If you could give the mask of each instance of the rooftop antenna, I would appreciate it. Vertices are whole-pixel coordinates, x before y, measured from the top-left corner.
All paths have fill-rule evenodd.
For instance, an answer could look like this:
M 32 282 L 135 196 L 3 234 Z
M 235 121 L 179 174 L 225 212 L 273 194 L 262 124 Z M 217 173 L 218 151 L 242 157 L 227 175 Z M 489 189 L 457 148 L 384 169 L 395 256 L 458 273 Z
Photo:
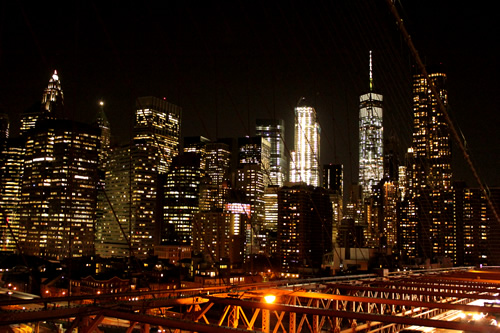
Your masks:
M 372 59 L 372 50 L 370 50 L 369 53 L 369 84 L 370 92 L 374 91 L 373 90 L 373 76 Z

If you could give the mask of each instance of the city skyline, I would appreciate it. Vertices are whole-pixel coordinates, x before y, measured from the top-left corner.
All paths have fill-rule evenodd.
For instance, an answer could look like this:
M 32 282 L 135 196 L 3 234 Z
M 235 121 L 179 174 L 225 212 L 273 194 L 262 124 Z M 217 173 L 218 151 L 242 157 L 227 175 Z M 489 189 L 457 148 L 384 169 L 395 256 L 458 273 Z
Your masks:
M 388 135 L 395 133 L 402 144 L 401 151 L 409 147 L 411 136 L 410 57 L 385 2 L 375 4 L 362 1 L 353 3 L 268 5 L 263 3 L 222 5 L 218 3 L 203 5 L 173 3 L 169 10 L 153 2 L 133 8 L 124 5 L 116 9 L 116 17 L 111 16 L 111 5 L 86 6 L 66 5 L 54 9 L 54 22 L 42 22 L 33 14 L 40 9 L 35 6 L 5 5 L 11 15 L 6 19 L 2 42 L 4 52 L 0 64 L 3 96 L 0 108 L 10 116 L 13 130 L 18 126 L 19 114 L 41 99 L 40 93 L 54 69 L 59 72 L 67 110 L 73 118 L 89 121 L 98 111 L 98 100 L 105 100 L 104 109 L 110 120 L 112 134 L 121 141 L 129 134 L 129 122 L 122 122 L 127 110 L 132 120 L 136 98 L 142 96 L 159 96 L 183 108 L 181 136 L 203 135 L 211 138 L 253 135 L 255 118 L 281 118 L 285 120 L 288 150 L 293 150 L 293 108 L 299 96 L 306 96 L 317 111 L 322 131 L 321 163 L 344 163 L 346 187 L 357 180 L 357 128 L 358 96 L 367 89 L 367 51 L 372 49 L 377 59 L 374 69 L 377 87 L 381 89 L 385 100 L 384 129 Z M 495 68 L 485 69 L 494 53 L 490 45 L 476 45 L 489 36 L 488 19 L 466 26 L 461 20 L 472 20 L 462 7 L 424 2 L 418 6 L 404 2 L 402 12 L 416 46 L 428 62 L 443 62 L 447 65 L 451 113 L 461 129 L 481 174 L 489 186 L 498 186 L 500 182 L 496 169 L 499 162 L 494 158 L 499 139 L 494 125 L 497 121 Z M 457 171 L 457 178 L 469 180 L 469 171 Z M 149 17 L 150 23 L 138 28 Z M 484 15 L 496 15 L 490 11 Z

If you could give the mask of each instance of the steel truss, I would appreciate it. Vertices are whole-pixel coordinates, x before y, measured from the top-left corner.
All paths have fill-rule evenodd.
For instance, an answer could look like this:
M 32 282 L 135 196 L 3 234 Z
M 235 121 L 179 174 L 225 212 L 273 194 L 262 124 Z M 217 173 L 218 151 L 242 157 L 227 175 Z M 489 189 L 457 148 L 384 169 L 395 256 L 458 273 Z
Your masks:
M 473 271 L 467 273 L 456 272 L 436 275 L 402 276 L 356 280 L 347 283 L 315 282 L 311 284 L 301 282 L 300 287 L 293 285 L 269 288 L 266 284 L 254 285 L 248 290 L 224 292 L 187 297 L 165 297 L 160 290 L 157 295 L 147 293 L 147 298 L 136 297 L 134 301 L 122 301 L 101 299 L 97 302 L 81 306 L 53 307 L 47 306 L 47 300 L 32 300 L 32 303 L 46 303 L 35 311 L 0 311 L 0 326 L 16 323 L 37 322 L 65 318 L 70 322 L 67 333 L 78 327 L 78 332 L 93 332 L 106 323 L 106 319 L 113 318 L 127 321 L 127 333 L 138 327 L 145 333 L 152 326 L 174 332 L 185 330 L 196 332 L 282 332 L 287 333 L 318 332 L 397 332 L 403 328 L 413 325 L 476 332 L 500 332 L 497 326 L 443 320 L 447 312 L 485 312 L 500 315 L 500 307 L 468 304 L 477 299 L 495 301 L 499 299 L 500 273 Z M 276 296 L 274 303 L 263 302 L 266 295 Z M 20 305 L 29 301 L 19 301 Z

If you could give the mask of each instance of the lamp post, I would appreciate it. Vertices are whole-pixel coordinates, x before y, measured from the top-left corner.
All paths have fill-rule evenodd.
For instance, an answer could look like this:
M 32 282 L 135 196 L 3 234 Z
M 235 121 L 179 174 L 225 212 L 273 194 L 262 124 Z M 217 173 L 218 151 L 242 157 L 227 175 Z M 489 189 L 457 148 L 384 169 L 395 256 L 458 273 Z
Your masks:
M 268 309 L 262 309 L 262 332 L 269 333 L 270 331 L 270 310 Z M 276 298 L 276 296 L 272 295 L 265 295 L 264 298 L 265 303 L 271 304 L 275 302 Z

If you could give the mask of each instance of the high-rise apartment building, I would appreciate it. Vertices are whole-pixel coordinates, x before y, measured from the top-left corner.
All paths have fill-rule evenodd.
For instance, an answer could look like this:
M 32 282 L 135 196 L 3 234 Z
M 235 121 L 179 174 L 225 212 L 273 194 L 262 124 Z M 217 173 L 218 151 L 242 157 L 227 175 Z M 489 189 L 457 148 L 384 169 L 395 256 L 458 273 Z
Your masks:
M 316 110 L 312 107 L 300 104 L 303 100 L 302 98 L 295 110 L 295 126 L 294 151 L 291 152 L 290 171 L 290 181 L 295 183 L 298 182 L 305 182 L 307 185 L 320 186 L 320 170 L 319 166 L 320 150 L 320 127 L 317 118 Z
M 25 133 L 26 145 L 21 193 L 20 236 L 24 253 L 58 260 L 73 256 L 94 255 L 94 227 L 97 199 L 96 190 L 98 182 L 97 166 L 99 160 L 98 156 L 99 130 L 91 125 L 64 120 L 38 120 L 36 127 Z
M 370 79 L 369 92 L 360 96 L 359 140 L 359 184 L 362 188 L 363 198 L 368 198 L 372 193 L 374 186 L 377 186 L 383 177 L 383 107 L 382 109 L 383 95 L 373 92 L 372 62 L 371 51 L 370 52 Z
M 136 110 L 134 128 L 134 144 L 147 147 L 151 154 L 155 159 L 155 166 L 160 174 L 166 174 L 174 156 L 178 155 L 180 146 L 181 108 L 161 98 L 151 97 L 141 97 L 136 100 Z
M 411 151 L 411 163 L 409 166 L 411 174 L 410 189 L 412 196 L 418 195 L 418 191 L 422 189 L 450 189 L 452 173 L 451 168 L 451 142 L 450 131 L 444 115 L 439 106 L 437 101 L 437 97 L 432 93 L 426 78 L 421 74 L 416 74 L 413 78 L 413 112 L 414 116 L 413 127 L 413 139 Z M 447 107 L 446 75 L 441 66 L 434 68 L 429 68 L 429 78 L 436 89 L 440 99 L 445 107 Z
M 256 135 L 266 138 L 270 144 L 270 157 L 269 176 L 271 185 L 275 185 L 280 187 L 283 186 L 288 179 L 288 168 L 289 166 L 285 148 L 285 127 L 284 120 L 280 119 L 256 119 Z
M 454 261 L 456 260 L 456 223 L 453 214 L 453 197 L 451 185 L 452 172 L 451 167 L 451 144 L 450 131 L 444 114 L 438 102 L 438 97 L 445 108 L 447 104 L 446 75 L 441 66 L 428 69 L 428 80 L 423 74 L 414 74 L 413 79 L 413 110 L 414 114 L 412 147 L 408 151 L 408 160 L 407 164 L 409 196 L 414 203 L 415 211 L 410 213 L 418 216 L 418 242 L 417 246 L 420 256 L 427 258 L 447 257 Z M 437 97 L 432 93 L 431 84 L 433 85 L 438 95 Z

